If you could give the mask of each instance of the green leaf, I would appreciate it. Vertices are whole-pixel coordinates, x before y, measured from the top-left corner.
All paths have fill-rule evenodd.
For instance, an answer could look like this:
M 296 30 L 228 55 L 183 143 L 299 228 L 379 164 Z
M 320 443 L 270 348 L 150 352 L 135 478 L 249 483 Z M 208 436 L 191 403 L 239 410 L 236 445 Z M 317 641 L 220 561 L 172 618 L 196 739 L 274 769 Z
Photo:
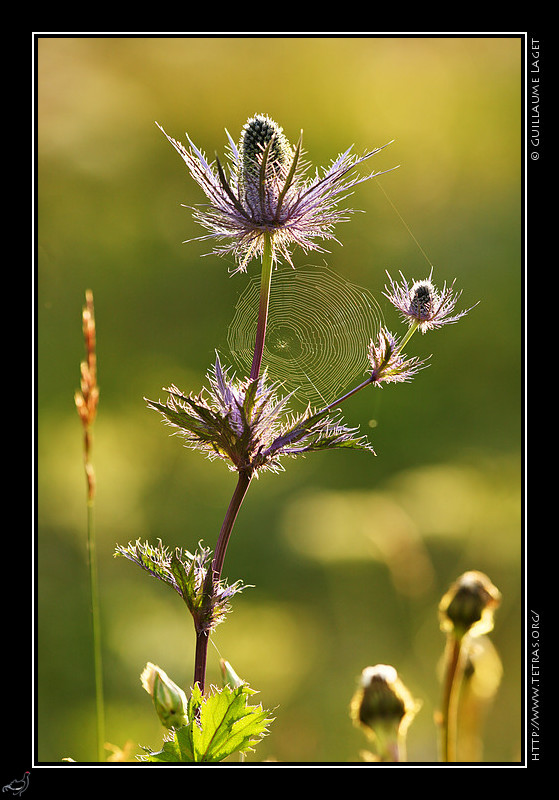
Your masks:
M 190 398 L 170 392 L 169 393 L 173 398 L 177 398 L 190 406 L 194 412 L 194 414 L 189 413 L 185 408 L 180 407 L 176 408 L 153 401 L 147 400 L 148 406 L 160 412 L 167 420 L 171 424 L 194 435 L 209 438 L 209 429 L 213 430 L 216 424 L 215 416 L 206 408 L 202 405 L 196 403 Z
M 169 567 L 176 581 L 178 587 L 185 601 L 191 609 L 194 605 L 194 599 L 196 595 L 194 560 L 192 560 L 188 572 L 185 567 L 175 553 L 171 558 Z
M 305 450 L 309 452 L 326 449 L 343 448 L 372 451 L 371 447 L 364 437 L 353 439 L 351 438 L 345 439 L 336 433 L 324 436 L 312 442 Z
M 173 737 L 165 742 L 161 751 L 147 755 L 142 760 L 155 763 L 217 763 L 236 752 L 245 752 L 253 748 L 267 732 L 268 724 L 272 721 L 261 707 L 248 705 L 249 697 L 255 693 L 248 685 L 244 684 L 235 688 L 226 685 L 222 689 L 212 688 L 208 694 L 202 695 L 196 683 L 188 703 L 188 724 L 174 731 Z
M 245 394 L 242 408 L 243 416 L 246 425 L 250 425 L 254 408 L 255 406 L 258 389 L 259 387 L 258 380 L 252 380 L 248 382 Z

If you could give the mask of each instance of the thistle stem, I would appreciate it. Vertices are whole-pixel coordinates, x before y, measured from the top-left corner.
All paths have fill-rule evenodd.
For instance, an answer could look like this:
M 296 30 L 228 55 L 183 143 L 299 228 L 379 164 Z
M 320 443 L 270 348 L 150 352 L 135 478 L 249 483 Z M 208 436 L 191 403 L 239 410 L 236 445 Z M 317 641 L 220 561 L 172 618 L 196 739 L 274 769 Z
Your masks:
M 445 657 L 445 669 L 441 715 L 441 761 L 445 763 L 456 763 L 458 700 L 461 674 L 462 650 L 462 637 L 458 637 L 453 634 L 449 634 L 447 641 Z
M 273 253 L 272 238 L 271 234 L 267 233 L 264 236 L 264 245 L 263 249 L 259 311 L 255 342 L 255 347 L 252 366 L 250 376 L 250 380 L 255 380 L 259 377 L 263 353 L 268 313 L 271 283 L 273 260 Z
M 212 564 L 213 578 L 215 582 L 220 580 L 228 544 L 237 515 L 252 480 L 252 473 L 247 471 L 239 471 L 238 476 L 238 481 L 224 519 L 217 543 Z
M 210 579 L 207 583 L 206 591 L 209 602 L 213 600 L 213 588 L 220 580 L 228 544 L 238 513 L 251 482 L 252 473 L 247 471 L 239 471 L 237 484 L 225 516 L 218 539 L 211 567 Z M 194 682 L 198 684 L 200 691 L 204 694 L 207 653 L 209 638 L 209 631 L 204 628 L 196 631 L 196 640 Z
M 194 677 L 194 683 L 197 683 L 203 695 L 205 689 L 205 681 L 207 654 L 209 639 L 209 631 L 204 629 L 196 632 L 195 662 Z
M 410 326 L 408 331 L 402 340 L 398 348 L 398 352 L 402 351 L 415 332 L 419 326 L 419 321 L 415 320 Z
M 227 548 L 237 515 L 251 482 L 252 476 L 251 471 L 239 470 L 238 481 L 222 524 L 205 590 L 208 602 L 212 602 L 213 587 L 220 580 Z M 260 374 L 266 331 L 270 294 L 273 260 L 272 235 L 265 233 L 262 260 L 260 299 L 253 360 L 250 376 L 250 380 L 257 380 Z M 194 680 L 203 694 L 205 688 L 205 679 L 209 631 L 202 626 L 196 633 Z
M 400 743 L 400 735 L 396 732 L 392 732 L 392 735 L 383 741 L 379 741 L 379 759 L 381 762 L 392 763 L 398 763 L 406 760 L 402 752 L 402 747 Z
M 322 413 L 329 411 L 343 402 L 348 399 L 359 391 L 372 383 L 373 379 L 370 377 L 363 382 L 357 386 L 352 389 L 344 395 L 335 401 L 331 403 L 322 409 Z
M 352 389 L 344 395 L 323 408 L 321 414 L 329 411 L 348 399 L 362 389 L 374 382 L 374 378 L 371 376 L 357 386 Z M 419 324 L 416 320 L 410 327 L 403 339 L 398 348 L 398 352 L 402 351 L 406 344 L 407 344 L 418 327 Z

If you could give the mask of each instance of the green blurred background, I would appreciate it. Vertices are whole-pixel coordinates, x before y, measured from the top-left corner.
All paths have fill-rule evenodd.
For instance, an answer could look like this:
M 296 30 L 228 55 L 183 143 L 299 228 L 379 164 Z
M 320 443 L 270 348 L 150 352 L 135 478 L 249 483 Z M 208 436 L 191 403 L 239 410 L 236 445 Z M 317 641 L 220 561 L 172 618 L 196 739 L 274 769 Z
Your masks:
M 113 553 L 115 545 L 140 538 L 193 549 L 200 540 L 213 548 L 236 478 L 223 466 L 184 449 L 142 399 L 163 397 L 162 388 L 173 382 L 185 391 L 200 391 L 216 348 L 223 350 L 236 301 L 246 285 L 247 275 L 228 276 L 229 261 L 208 255 L 207 243 L 181 243 L 203 233 L 180 203 L 195 204 L 204 198 L 154 121 L 180 141 L 188 134 L 209 156 L 226 151 L 225 127 L 236 139 L 246 119 L 257 112 L 271 115 L 294 142 L 303 128 L 306 153 L 313 166 L 323 166 L 353 143 L 356 153 L 396 140 L 374 159 L 376 170 L 401 165 L 380 181 L 433 265 L 435 282 L 458 280 L 463 308 L 481 302 L 461 323 L 413 340 L 409 353 L 432 356 L 431 366 L 409 384 L 358 395 L 345 409 L 345 420 L 367 432 L 378 456 L 336 450 L 293 461 L 281 475 L 266 474 L 252 486 L 231 540 L 224 575 L 255 586 L 236 598 L 233 612 L 216 633 L 209 653 L 208 678 L 219 682 L 218 652 L 257 690 L 263 706 L 275 709 L 276 721 L 250 760 L 276 759 L 281 762 L 356 762 L 367 742 L 349 721 L 348 706 L 361 670 L 369 664 L 391 663 L 423 706 L 408 734 L 408 760 L 431 763 L 438 757 L 434 717 L 440 694 L 438 667 L 444 644 L 437 617 L 438 601 L 451 582 L 468 568 L 485 571 L 504 595 L 491 639 L 503 664 L 502 682 L 484 720 L 482 757 L 485 761 L 518 762 L 521 743 L 521 166 L 521 38 L 234 37 L 156 38 L 38 38 L 38 72 L 38 631 L 37 760 L 96 759 L 81 427 L 73 401 L 84 351 L 80 317 L 87 287 L 95 294 L 101 400 L 94 432 L 94 460 L 98 483 L 96 513 L 101 593 L 108 742 L 161 747 L 162 730 L 138 678 L 147 660 L 158 664 L 186 688 L 193 677 L 192 624 L 177 595 Z M 372 180 L 358 187 L 350 204 L 366 212 L 339 226 L 329 255 L 295 253 L 295 265 L 322 264 L 374 293 L 390 328 L 400 331 L 398 317 L 381 295 L 386 271 L 425 278 L 430 265 L 377 184 Z

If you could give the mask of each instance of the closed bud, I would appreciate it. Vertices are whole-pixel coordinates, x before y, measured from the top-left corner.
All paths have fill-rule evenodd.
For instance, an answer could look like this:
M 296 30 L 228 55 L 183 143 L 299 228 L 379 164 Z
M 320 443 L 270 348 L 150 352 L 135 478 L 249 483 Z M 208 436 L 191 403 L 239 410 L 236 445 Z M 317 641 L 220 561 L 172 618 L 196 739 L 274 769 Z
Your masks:
M 411 288 L 402 274 L 402 281 L 399 285 L 388 275 L 390 282 L 390 287 L 386 287 L 385 295 L 395 307 L 400 311 L 403 318 L 412 326 L 417 326 L 422 333 L 442 327 L 443 325 L 456 322 L 471 310 L 471 308 L 454 314 L 452 313 L 460 296 L 461 292 L 455 293 L 452 285 L 447 287 L 446 282 L 441 290 L 437 289 L 431 281 L 431 276 L 427 279 L 413 282 Z
M 185 694 L 167 675 L 161 668 L 148 662 L 141 676 L 141 682 L 143 687 L 152 697 L 156 711 L 161 722 L 166 728 L 179 728 L 187 724 L 186 710 L 187 706 L 187 699 Z
M 354 724 L 363 727 L 366 733 L 377 741 L 377 747 L 382 760 L 402 760 L 403 740 L 408 727 L 419 709 L 419 705 L 399 678 L 396 670 L 392 666 L 381 664 L 365 668 L 362 672 L 359 686 L 351 702 L 351 714 Z
M 239 677 L 229 662 L 223 659 L 220 659 L 220 665 L 224 682 L 224 683 L 229 685 L 232 688 L 237 688 L 245 684 L 245 681 Z
M 453 632 L 459 639 L 466 634 L 477 635 L 488 633 L 493 627 L 493 615 L 495 610 L 500 604 L 501 594 L 484 573 L 477 571 L 467 571 L 455 581 L 443 597 L 439 605 L 439 612 L 441 628 L 446 633 Z

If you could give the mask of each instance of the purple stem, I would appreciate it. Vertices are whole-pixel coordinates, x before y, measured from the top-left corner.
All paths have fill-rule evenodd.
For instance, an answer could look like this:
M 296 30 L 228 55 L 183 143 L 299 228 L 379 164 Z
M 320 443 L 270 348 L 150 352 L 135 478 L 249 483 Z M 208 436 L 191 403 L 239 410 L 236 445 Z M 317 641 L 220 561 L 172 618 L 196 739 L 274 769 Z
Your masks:
M 236 518 L 242 503 L 250 485 L 253 473 L 246 471 L 239 471 L 237 484 L 225 516 L 220 532 L 205 589 L 207 599 L 211 604 L 213 597 L 213 587 L 217 584 L 221 577 L 227 547 Z M 196 631 L 196 640 L 194 682 L 199 684 L 200 692 L 204 693 L 205 683 L 207 652 L 210 630 L 205 626 Z

